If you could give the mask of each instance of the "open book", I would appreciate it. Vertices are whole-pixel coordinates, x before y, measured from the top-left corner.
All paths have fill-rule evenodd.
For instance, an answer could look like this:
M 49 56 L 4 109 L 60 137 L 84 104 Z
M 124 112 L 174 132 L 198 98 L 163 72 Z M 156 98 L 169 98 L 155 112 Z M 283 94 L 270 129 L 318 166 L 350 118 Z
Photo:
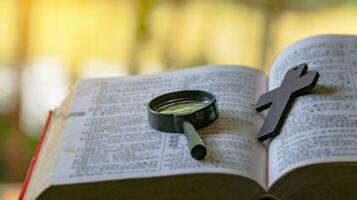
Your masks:
M 282 51 L 273 64 L 268 78 L 265 74 L 255 69 L 239 66 L 207 66 L 160 74 L 119 78 L 88 79 L 80 81 L 51 117 L 39 151 L 29 171 L 21 198 L 27 199 L 256 199 L 269 197 L 280 199 L 357 199 L 357 36 L 346 36 L 329 35 L 314 37 L 302 40 Z M 147 116 L 147 104 L 153 97 L 169 92 L 186 89 L 205 90 L 216 95 L 220 116 L 215 123 L 199 131 L 209 152 L 203 161 L 198 161 L 190 157 L 184 134 L 158 132 L 149 127 Z M 288 69 L 302 63 L 307 63 L 310 70 L 317 70 L 320 74 L 320 78 L 313 93 L 297 98 L 279 135 L 268 143 L 260 143 L 257 139 L 257 134 L 264 120 L 264 114 L 258 113 L 254 110 L 254 105 L 260 95 L 279 86 Z

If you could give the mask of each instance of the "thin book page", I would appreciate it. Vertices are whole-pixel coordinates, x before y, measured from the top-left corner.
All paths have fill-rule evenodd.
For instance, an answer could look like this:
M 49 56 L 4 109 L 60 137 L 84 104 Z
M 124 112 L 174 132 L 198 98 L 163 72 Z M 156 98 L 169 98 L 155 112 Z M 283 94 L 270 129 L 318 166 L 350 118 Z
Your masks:
M 266 91 L 267 79 L 261 72 L 249 68 L 233 66 L 211 66 L 153 75 L 122 78 L 96 79 L 84 80 L 78 84 L 69 118 L 65 125 L 63 140 L 53 177 L 52 184 L 62 184 L 149 177 L 196 173 L 221 173 L 244 176 L 254 180 L 266 189 L 266 166 L 267 152 L 265 146 L 257 141 L 256 136 L 263 118 L 256 113 L 252 106 L 260 95 Z M 162 94 L 174 91 L 187 89 L 204 90 L 216 95 L 220 114 L 219 119 L 212 125 L 199 131 L 208 149 L 208 154 L 203 161 L 194 160 L 189 153 L 186 139 L 183 134 L 158 132 L 150 128 L 148 122 L 146 105 L 153 98 Z
M 52 173 L 54 166 L 54 159 L 55 155 L 57 155 L 59 147 L 59 142 L 61 139 L 63 128 L 63 124 L 67 117 L 70 109 L 71 103 L 73 96 L 73 92 L 71 92 L 65 99 L 58 108 L 54 111 L 50 119 L 50 123 L 48 126 L 47 133 L 45 133 L 44 140 L 39 152 L 37 160 L 30 178 L 30 182 L 25 192 L 24 199 L 34 199 L 49 186 L 52 179 Z
M 270 186 L 283 175 L 296 168 L 310 164 L 333 162 L 357 162 L 357 37 L 353 36 L 339 35 L 325 35 L 310 38 L 300 41 L 292 45 L 281 53 L 273 64 L 271 69 L 269 83 L 269 90 L 279 87 L 286 72 L 291 68 L 302 63 L 307 63 L 310 70 L 316 70 L 321 74 L 313 94 L 306 95 L 298 97 L 291 110 L 279 136 L 272 140 L 269 147 L 268 176 Z

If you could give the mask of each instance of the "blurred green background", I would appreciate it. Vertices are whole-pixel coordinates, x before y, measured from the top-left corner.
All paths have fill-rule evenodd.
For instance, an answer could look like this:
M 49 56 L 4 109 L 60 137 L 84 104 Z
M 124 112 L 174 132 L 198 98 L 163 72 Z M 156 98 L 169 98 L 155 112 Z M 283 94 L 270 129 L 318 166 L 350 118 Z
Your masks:
M 241 64 L 261 69 L 267 73 L 274 58 L 280 50 L 299 39 L 316 34 L 333 33 L 357 34 L 357 2 L 340 0 L 184 0 L 36 0 L 0 0 L 0 199 L 16 199 L 47 116 L 47 112 L 59 105 L 73 83 L 82 78 L 154 73 L 162 71 L 184 68 L 207 64 Z

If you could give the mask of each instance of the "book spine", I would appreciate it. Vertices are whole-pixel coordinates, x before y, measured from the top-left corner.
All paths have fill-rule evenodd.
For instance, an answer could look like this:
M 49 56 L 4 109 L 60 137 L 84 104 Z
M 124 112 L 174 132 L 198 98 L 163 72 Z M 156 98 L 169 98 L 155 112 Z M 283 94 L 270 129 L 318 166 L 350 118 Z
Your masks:
M 46 135 L 48 131 L 49 125 L 50 124 L 53 113 L 53 111 L 49 111 L 46 123 L 37 146 L 33 157 L 31 161 L 28 169 L 27 174 L 23 183 L 23 185 L 19 196 L 19 200 L 23 200 L 29 183 L 32 176 L 33 171 L 37 161 L 38 157 L 40 153 L 43 142 Z

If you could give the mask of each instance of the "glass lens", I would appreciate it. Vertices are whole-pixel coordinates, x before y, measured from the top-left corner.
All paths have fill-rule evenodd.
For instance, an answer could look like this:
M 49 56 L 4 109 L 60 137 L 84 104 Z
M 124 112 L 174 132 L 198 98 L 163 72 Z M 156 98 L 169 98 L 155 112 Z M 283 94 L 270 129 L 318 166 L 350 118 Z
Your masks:
M 182 115 L 186 115 L 194 112 L 208 105 L 211 102 L 208 100 L 201 101 L 197 100 L 179 100 L 177 101 L 171 102 L 160 107 L 156 109 L 156 111 L 162 114 L 169 114 Z

